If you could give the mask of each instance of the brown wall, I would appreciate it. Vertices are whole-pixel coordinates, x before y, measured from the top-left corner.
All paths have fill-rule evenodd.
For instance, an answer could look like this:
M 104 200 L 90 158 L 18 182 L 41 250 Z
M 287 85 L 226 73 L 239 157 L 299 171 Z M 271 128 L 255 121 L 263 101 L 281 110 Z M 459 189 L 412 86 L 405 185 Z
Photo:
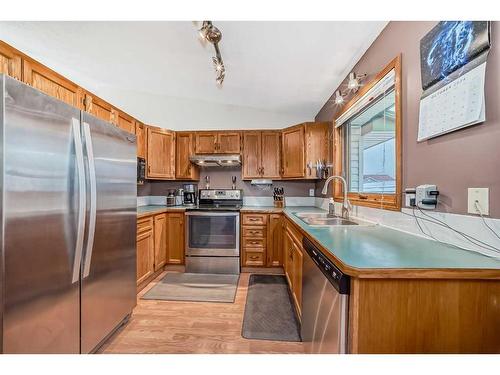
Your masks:
M 203 168 L 200 173 L 200 177 L 199 188 L 205 188 L 205 175 L 210 175 L 210 186 L 213 188 L 231 188 L 231 176 L 236 176 L 237 180 L 236 185 L 238 189 L 244 189 L 244 196 L 273 196 L 273 191 L 272 187 L 269 191 L 263 191 L 251 185 L 249 181 L 241 181 L 241 168 Z M 168 190 L 182 187 L 183 183 L 188 183 L 190 182 L 172 181 L 150 181 L 138 187 L 138 196 L 157 195 L 166 195 Z M 316 187 L 313 181 L 274 181 L 273 187 L 283 187 L 285 191 L 285 195 L 291 197 L 304 197 L 309 195 L 309 189 Z
M 402 53 L 402 79 L 403 149 L 403 189 L 427 183 L 437 185 L 440 192 L 438 211 L 466 214 L 467 208 L 467 187 L 490 187 L 490 216 L 500 219 L 500 58 L 500 28 L 498 22 L 492 22 L 492 46 L 487 64 L 486 83 L 485 93 L 486 97 L 486 119 L 484 123 L 438 137 L 428 141 L 417 143 L 419 100 L 422 92 L 421 85 L 419 51 L 419 41 L 437 22 L 408 22 L 390 22 L 352 70 L 359 74 L 366 73 L 373 76 L 398 54 Z M 316 116 L 315 121 L 330 121 L 334 119 L 337 107 L 329 100 Z M 319 181 L 317 188 L 323 184 Z

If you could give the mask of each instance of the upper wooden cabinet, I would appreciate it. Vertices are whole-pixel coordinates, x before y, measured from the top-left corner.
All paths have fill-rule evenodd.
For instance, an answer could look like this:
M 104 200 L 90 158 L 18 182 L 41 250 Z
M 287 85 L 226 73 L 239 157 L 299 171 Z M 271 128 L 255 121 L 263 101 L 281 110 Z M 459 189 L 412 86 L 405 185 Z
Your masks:
M 328 122 L 322 122 L 316 123 L 312 122 L 298 125 L 286 129 L 282 131 L 282 156 L 283 160 L 282 177 L 287 178 L 315 179 L 319 178 L 315 167 L 318 160 L 324 161 L 328 161 Z
M 122 111 L 117 111 L 117 126 L 121 129 L 133 134 L 135 134 L 135 128 L 136 126 L 135 119 L 125 113 L 121 112 Z
M 195 132 L 195 154 L 239 154 L 241 150 L 240 147 L 240 132 L 227 131 L 213 132 L 211 131 Z
M 31 59 L 22 59 L 23 80 L 27 84 L 49 95 L 80 109 L 83 109 L 82 93 L 83 91 L 79 86 L 41 64 Z
M 283 130 L 282 135 L 282 149 L 283 163 L 282 178 L 301 178 L 305 177 L 305 125 L 300 125 Z
M 137 156 L 142 158 L 146 158 L 146 126 L 140 122 L 136 122 L 136 136 L 137 152 Z
M 0 40 L 0 75 L 2 73 L 17 79 L 20 80 L 22 79 L 22 58 L 20 54 L 16 50 Z
M 116 118 L 117 114 L 115 109 L 113 108 L 111 104 L 90 93 L 86 92 L 84 98 L 84 110 L 88 112 L 94 116 L 105 121 L 115 124 L 117 122 Z
M 280 131 L 247 131 L 243 133 L 243 158 L 242 179 L 263 178 L 280 178 L 280 157 L 281 153 L 280 136 Z
M 194 133 L 190 132 L 176 132 L 176 154 L 175 175 L 176 179 L 185 180 L 199 180 L 199 168 L 190 162 L 189 157 L 194 154 L 194 148 L 195 138 Z
M 175 132 L 159 128 L 149 126 L 147 130 L 147 159 L 146 178 L 151 179 L 175 179 Z

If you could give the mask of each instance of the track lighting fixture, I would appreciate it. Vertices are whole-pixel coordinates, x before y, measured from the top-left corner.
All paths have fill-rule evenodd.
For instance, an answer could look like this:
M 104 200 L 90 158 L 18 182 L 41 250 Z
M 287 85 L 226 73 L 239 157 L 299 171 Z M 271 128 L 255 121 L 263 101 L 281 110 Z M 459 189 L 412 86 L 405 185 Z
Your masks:
M 360 75 L 362 76 L 357 76 L 355 72 L 351 72 L 349 75 L 348 84 L 347 82 L 347 87 L 350 91 L 355 92 L 356 92 L 361 85 L 361 81 L 366 77 L 366 74 Z
M 340 105 L 344 103 L 344 97 L 339 89 L 335 93 L 334 102 L 336 105 Z
M 215 51 L 215 55 L 212 60 L 216 74 L 216 80 L 217 84 L 222 85 L 225 77 L 225 68 L 218 45 L 222 37 L 222 33 L 218 28 L 213 25 L 211 21 L 203 21 L 200 29 L 199 30 L 199 36 L 203 39 L 213 44 Z

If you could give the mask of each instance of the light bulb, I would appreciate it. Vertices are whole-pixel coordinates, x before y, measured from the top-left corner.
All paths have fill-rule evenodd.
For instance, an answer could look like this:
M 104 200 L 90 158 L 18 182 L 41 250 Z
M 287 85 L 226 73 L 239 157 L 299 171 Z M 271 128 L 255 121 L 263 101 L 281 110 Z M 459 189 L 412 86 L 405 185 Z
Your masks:
M 343 103 L 344 101 L 344 97 L 342 95 L 340 90 L 338 90 L 335 92 L 335 96 L 334 100 L 335 104 L 339 105 Z
M 355 90 L 358 88 L 359 84 L 359 83 L 354 72 L 351 72 L 349 75 L 349 79 L 348 84 L 347 86 L 349 90 Z

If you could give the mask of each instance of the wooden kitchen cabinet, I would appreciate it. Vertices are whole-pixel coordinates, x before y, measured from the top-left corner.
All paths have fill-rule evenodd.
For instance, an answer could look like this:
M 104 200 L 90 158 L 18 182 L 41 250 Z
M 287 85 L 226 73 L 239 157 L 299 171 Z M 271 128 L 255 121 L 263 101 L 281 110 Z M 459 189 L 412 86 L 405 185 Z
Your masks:
M 300 125 L 283 130 L 282 135 L 282 151 L 283 163 L 282 178 L 301 178 L 305 177 L 305 125 Z
M 135 119 L 132 117 L 123 112 L 119 111 L 117 111 L 117 123 L 116 125 L 121 129 L 133 134 L 135 134 L 135 127 L 136 129 Z
M 166 263 L 167 257 L 167 214 L 163 213 L 164 214 L 158 214 L 154 216 L 154 271 L 158 271 L 158 270 L 163 268 Z
M 136 122 L 136 136 L 137 152 L 137 156 L 142 158 L 146 158 L 146 126 L 140 122 Z
M 240 147 L 240 132 L 228 131 L 204 131 L 195 133 L 195 154 L 239 154 L 241 150 Z
M 280 157 L 281 153 L 280 132 L 270 131 L 248 131 L 243 133 L 243 156 L 242 179 L 267 178 L 273 179 L 280 178 Z
M 0 74 L 5 74 L 16 79 L 21 80 L 22 78 L 22 58 L 20 53 L 12 47 L 1 41 L 0 42 Z
M 176 146 L 175 175 L 176 179 L 185 180 L 199 180 L 199 168 L 190 162 L 189 157 L 194 154 L 195 144 L 195 136 L 193 132 L 176 132 Z
M 167 214 L 167 264 L 184 264 L 185 233 L 184 226 L 184 212 L 178 212 L 172 213 L 173 212 Z
M 283 265 L 282 245 L 283 241 L 283 218 L 282 214 L 269 214 L 268 226 L 267 231 L 268 231 L 267 238 L 268 239 L 267 246 L 267 267 L 277 267 Z
M 328 132 L 329 122 L 311 122 L 294 126 L 283 130 L 282 133 L 282 178 L 299 179 L 315 179 L 319 178 L 315 166 L 318 160 L 325 161 L 329 161 L 328 150 Z
M 113 124 L 116 122 L 116 111 L 111 104 L 90 93 L 86 92 L 84 95 L 84 109 L 85 111 L 102 120 L 109 122 Z
M 31 59 L 26 58 L 22 60 L 23 82 L 49 95 L 75 107 L 83 110 L 83 90 L 77 85 L 55 72 L 41 64 Z
M 159 128 L 148 126 L 147 131 L 147 159 L 146 178 L 151 179 L 166 180 L 175 178 L 175 132 Z
M 137 241 L 136 245 L 137 257 L 137 286 L 154 274 L 154 255 L 155 249 L 153 220 L 152 216 L 144 218 L 138 219 L 137 228 Z
M 290 222 L 287 221 L 285 225 L 285 232 L 283 250 L 285 259 L 284 260 L 285 265 L 284 267 L 286 279 L 287 279 L 297 312 L 300 319 L 302 306 L 302 277 L 303 257 L 304 251 L 302 245 L 302 235 L 295 229 L 291 226 Z

